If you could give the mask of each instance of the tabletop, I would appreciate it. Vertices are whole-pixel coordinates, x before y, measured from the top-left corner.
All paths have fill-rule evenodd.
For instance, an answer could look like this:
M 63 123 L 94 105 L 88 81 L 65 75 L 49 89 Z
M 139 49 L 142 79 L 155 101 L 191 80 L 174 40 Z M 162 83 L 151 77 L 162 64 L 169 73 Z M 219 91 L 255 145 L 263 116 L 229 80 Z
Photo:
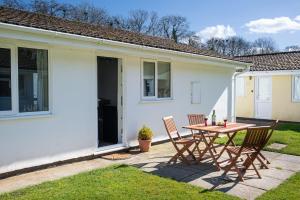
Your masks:
M 200 124 L 194 125 L 184 126 L 183 128 L 195 130 L 202 131 L 212 132 L 217 133 L 223 133 L 234 132 L 244 130 L 250 127 L 252 127 L 256 125 L 254 124 L 238 123 L 230 122 L 232 123 L 227 123 L 227 126 L 225 127 L 222 125 L 219 126 L 217 125 L 214 126 L 210 125 L 205 126 L 204 124 Z

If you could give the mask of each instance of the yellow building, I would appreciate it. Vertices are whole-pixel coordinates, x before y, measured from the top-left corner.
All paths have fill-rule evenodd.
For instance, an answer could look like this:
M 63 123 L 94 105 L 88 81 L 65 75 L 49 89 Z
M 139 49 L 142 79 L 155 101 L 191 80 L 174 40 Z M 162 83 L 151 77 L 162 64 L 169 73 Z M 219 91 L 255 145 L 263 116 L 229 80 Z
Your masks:
M 252 62 L 253 66 L 250 67 L 250 71 L 239 75 L 236 80 L 236 116 L 246 118 L 271 119 L 278 119 L 284 121 L 293 121 L 300 122 L 300 51 L 295 51 L 293 52 L 286 52 L 267 54 L 263 54 L 239 57 L 237 58 L 239 59 Z

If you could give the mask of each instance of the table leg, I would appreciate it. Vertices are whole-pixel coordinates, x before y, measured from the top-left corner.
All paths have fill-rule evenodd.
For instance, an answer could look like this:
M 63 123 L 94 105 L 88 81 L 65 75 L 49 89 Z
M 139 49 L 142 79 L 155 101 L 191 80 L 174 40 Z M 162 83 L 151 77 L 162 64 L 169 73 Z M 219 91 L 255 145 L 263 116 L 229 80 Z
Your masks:
M 209 144 L 207 141 L 203 133 L 202 137 L 203 135 L 203 140 L 205 144 L 206 147 L 202 153 L 197 160 L 199 162 L 200 162 L 202 158 L 208 150 L 209 152 L 209 153 L 215 164 L 218 171 L 220 170 L 220 167 L 215 156 L 212 151 L 212 148 L 211 148 L 214 143 L 214 141 L 218 138 L 218 134 L 215 135 L 209 142 Z
M 230 141 L 232 142 L 230 142 L 232 146 L 236 146 L 233 140 Z M 230 137 L 230 133 L 228 133 L 226 134 L 228 138 Z
M 227 133 L 228 137 L 228 140 L 223 148 L 220 152 L 217 158 L 218 160 L 224 152 L 227 146 L 229 146 L 229 144 L 234 144 L 233 139 L 237 133 L 238 132 L 234 132 L 231 136 L 229 135 L 231 134 Z

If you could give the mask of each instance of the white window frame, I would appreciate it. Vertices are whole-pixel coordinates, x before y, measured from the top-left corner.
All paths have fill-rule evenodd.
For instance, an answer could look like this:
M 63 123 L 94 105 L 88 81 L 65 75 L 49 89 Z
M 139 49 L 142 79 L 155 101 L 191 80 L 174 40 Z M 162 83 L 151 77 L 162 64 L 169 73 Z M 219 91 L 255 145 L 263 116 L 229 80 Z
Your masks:
M 11 90 L 12 98 L 12 110 L 10 111 L 0 111 L 0 118 L 15 118 L 32 116 L 47 115 L 51 115 L 52 113 L 52 63 L 51 50 L 48 46 L 40 45 L 33 45 L 24 43 L 18 44 L 14 44 L 0 43 L 0 47 L 3 48 L 11 49 L 11 86 L 12 92 Z M 40 49 L 47 50 L 48 54 L 48 111 L 26 112 L 19 112 L 19 94 L 18 69 L 18 50 L 19 46 L 21 48 L 25 48 Z
M 172 62 L 169 60 L 165 60 L 151 59 L 143 58 L 145 59 L 141 59 L 141 82 L 141 92 L 140 90 L 141 96 L 141 100 L 144 101 L 157 101 L 172 100 L 173 98 L 173 77 Z M 164 98 L 158 97 L 158 62 L 165 62 L 170 64 L 170 97 L 162 97 Z M 155 95 L 153 96 L 144 96 L 144 62 L 150 62 L 155 63 L 155 92 L 154 90 Z
M 294 74 L 296 75 L 292 75 L 292 94 L 291 92 L 292 96 L 292 102 L 299 103 L 300 101 L 300 99 L 296 99 L 294 98 L 295 94 L 294 96 L 295 92 L 295 80 L 296 76 L 300 78 L 300 74 Z

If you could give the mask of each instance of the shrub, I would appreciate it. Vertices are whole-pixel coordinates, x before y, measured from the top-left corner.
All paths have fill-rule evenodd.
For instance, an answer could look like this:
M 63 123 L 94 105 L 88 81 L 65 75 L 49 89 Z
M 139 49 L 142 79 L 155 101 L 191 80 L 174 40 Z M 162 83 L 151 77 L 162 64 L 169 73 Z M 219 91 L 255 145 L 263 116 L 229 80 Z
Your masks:
M 139 131 L 138 135 L 138 139 L 143 140 L 151 140 L 153 135 L 153 133 L 151 129 L 149 127 L 143 126 Z

